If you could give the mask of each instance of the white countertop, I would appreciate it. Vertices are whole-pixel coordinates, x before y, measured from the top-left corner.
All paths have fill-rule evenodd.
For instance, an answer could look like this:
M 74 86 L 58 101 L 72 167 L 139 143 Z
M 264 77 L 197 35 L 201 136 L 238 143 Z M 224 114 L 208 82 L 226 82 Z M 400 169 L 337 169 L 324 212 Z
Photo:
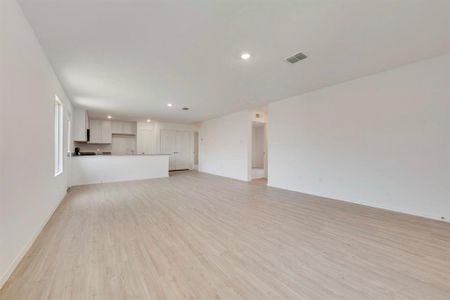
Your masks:
M 131 157 L 150 156 L 167 156 L 171 154 L 110 154 L 106 154 L 88 155 L 76 155 L 72 154 L 72 157 L 112 157 L 125 157 L 123 156 Z

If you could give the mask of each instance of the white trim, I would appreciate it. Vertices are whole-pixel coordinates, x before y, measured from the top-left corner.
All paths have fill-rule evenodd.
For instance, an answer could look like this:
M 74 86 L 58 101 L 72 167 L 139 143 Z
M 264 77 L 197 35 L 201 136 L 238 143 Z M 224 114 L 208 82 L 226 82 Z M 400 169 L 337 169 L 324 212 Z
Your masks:
M 54 128 L 54 161 L 55 177 L 63 173 L 64 157 L 64 116 L 64 109 L 63 104 L 60 100 L 57 95 L 55 95 Z
M 273 185 L 269 180 L 267 184 L 268 187 L 273 188 L 300 193 L 301 194 L 319 197 L 336 201 L 345 202 L 351 204 L 364 206 L 372 208 L 379 209 L 401 214 L 413 216 L 415 217 L 450 223 L 450 219 L 443 219 L 434 215 L 429 214 L 425 214 L 421 212 L 417 211 L 400 209 L 389 207 L 382 205 L 378 205 L 376 206 L 370 203 L 362 202 L 356 202 L 348 200 L 340 199 L 325 193 L 311 193 L 306 191 L 304 192 L 291 188 L 279 185 Z

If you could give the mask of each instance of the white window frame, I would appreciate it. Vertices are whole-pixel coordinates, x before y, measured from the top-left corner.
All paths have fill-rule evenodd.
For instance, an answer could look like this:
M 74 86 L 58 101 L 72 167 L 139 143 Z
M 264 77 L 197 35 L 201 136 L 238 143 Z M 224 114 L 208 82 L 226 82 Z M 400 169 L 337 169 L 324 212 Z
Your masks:
M 68 116 L 67 127 L 67 156 L 70 157 L 71 153 L 72 146 L 71 143 L 72 143 L 71 140 L 72 136 L 71 131 L 71 116 Z
M 54 117 L 54 139 L 55 161 L 55 177 L 63 173 L 63 115 L 63 104 L 55 94 Z

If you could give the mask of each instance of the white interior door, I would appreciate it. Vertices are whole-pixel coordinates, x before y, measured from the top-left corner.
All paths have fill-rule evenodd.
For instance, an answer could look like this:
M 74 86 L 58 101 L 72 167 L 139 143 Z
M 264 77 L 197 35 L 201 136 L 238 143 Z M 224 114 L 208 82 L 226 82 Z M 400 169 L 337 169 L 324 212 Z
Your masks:
M 176 156 L 176 169 L 180 170 L 183 169 L 192 169 L 193 165 L 193 158 L 192 139 L 193 135 L 192 132 L 184 131 L 176 131 L 175 136 L 176 136 L 175 140 Z
M 153 131 L 154 130 L 146 128 L 143 128 L 139 129 L 139 135 L 137 149 L 138 154 L 151 154 L 152 152 Z
M 176 138 L 175 131 L 169 130 L 161 130 L 160 136 L 161 152 L 163 154 L 168 154 L 170 155 L 169 160 L 169 170 L 176 170 Z
M 193 147 L 192 140 L 193 136 L 192 132 L 187 131 L 167 130 L 161 130 L 161 153 L 170 154 L 169 163 L 169 170 L 193 169 Z

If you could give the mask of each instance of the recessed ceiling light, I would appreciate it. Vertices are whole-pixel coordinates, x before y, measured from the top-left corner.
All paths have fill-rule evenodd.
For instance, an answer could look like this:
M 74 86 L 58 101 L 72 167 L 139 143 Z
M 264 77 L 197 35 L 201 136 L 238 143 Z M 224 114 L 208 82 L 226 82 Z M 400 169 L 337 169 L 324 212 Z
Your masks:
M 247 60 L 251 57 L 250 53 L 244 53 L 242 54 L 241 55 L 241 59 L 246 60 Z
M 167 105 L 168 107 L 172 107 L 173 106 L 172 103 L 168 103 Z
M 151 122 L 151 119 L 147 119 L 146 122 L 149 123 Z
M 112 119 L 112 116 L 110 115 L 107 116 L 108 119 Z

